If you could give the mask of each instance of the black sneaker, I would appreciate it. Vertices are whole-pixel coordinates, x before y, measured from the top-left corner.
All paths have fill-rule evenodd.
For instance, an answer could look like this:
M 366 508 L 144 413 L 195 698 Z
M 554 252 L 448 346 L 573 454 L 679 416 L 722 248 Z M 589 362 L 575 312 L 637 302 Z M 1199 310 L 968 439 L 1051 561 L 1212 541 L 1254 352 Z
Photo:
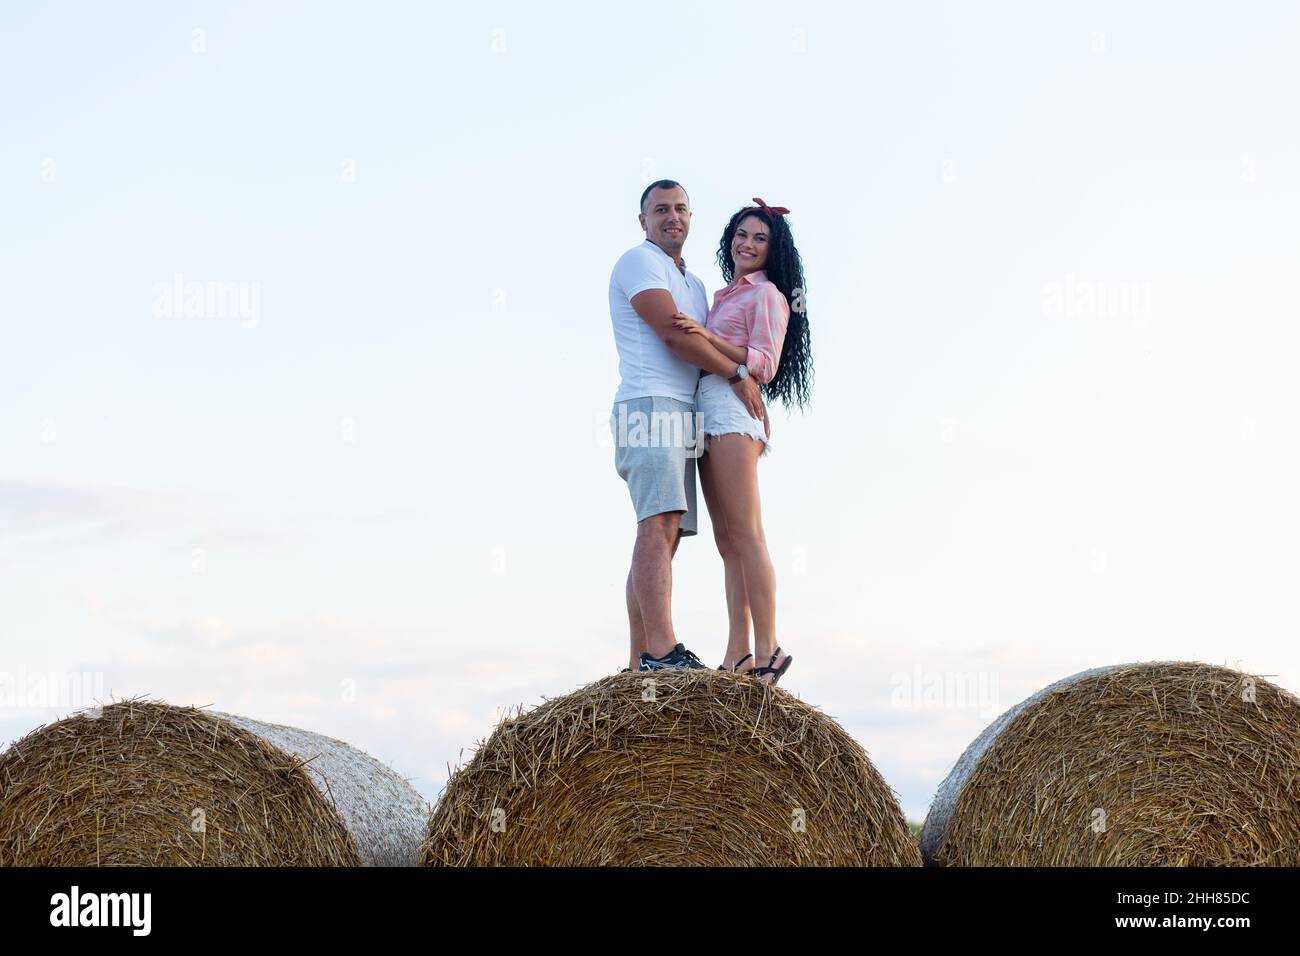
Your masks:
M 706 666 L 689 650 L 679 642 L 670 653 L 661 658 L 652 658 L 647 651 L 640 654 L 640 660 L 639 671 L 645 671 L 668 669 L 700 669 Z

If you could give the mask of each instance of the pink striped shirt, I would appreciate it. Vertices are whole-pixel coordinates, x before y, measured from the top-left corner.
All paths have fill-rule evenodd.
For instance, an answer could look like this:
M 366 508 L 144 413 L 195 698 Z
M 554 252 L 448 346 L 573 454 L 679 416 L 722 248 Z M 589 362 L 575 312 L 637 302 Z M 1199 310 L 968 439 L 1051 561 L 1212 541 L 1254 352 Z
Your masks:
M 731 344 L 748 348 L 747 368 L 759 383 L 769 383 L 776 374 L 790 313 L 788 301 L 760 269 L 715 292 L 713 305 L 704 324 L 706 328 Z

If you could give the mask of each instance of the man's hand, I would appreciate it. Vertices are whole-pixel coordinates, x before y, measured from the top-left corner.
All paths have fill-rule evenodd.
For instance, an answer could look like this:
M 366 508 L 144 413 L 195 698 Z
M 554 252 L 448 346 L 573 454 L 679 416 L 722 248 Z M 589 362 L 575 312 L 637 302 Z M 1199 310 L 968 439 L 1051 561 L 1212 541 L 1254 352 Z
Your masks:
M 763 421 L 766 437 L 770 439 L 770 421 L 757 384 L 752 377 L 748 377 L 731 386 L 752 417 Z

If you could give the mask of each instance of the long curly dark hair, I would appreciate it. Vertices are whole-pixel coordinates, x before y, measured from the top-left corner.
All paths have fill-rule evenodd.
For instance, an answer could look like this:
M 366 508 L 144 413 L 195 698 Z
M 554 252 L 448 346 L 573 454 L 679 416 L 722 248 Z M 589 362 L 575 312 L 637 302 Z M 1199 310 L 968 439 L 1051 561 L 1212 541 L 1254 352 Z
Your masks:
M 759 207 L 746 207 L 734 213 L 724 231 L 716 258 L 728 285 L 733 281 L 735 269 L 731 248 L 737 226 L 746 217 L 755 216 L 767 225 L 769 233 L 768 250 L 764 270 L 767 277 L 785 297 L 790 307 L 790 315 L 776 374 L 770 382 L 759 386 L 766 400 L 778 399 L 789 409 L 793 404 L 803 409 L 810 400 L 813 372 L 806 304 L 806 290 L 802 262 L 785 215 L 773 215 Z

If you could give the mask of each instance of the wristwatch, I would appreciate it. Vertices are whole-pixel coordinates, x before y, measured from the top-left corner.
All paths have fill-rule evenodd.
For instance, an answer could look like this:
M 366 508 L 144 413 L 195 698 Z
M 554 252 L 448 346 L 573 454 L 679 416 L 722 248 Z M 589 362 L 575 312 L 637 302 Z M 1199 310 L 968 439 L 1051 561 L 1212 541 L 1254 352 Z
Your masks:
M 748 369 L 746 365 L 739 365 L 736 370 L 736 373 L 727 380 L 731 384 L 736 384 L 743 380 L 747 379 L 749 375 Z

